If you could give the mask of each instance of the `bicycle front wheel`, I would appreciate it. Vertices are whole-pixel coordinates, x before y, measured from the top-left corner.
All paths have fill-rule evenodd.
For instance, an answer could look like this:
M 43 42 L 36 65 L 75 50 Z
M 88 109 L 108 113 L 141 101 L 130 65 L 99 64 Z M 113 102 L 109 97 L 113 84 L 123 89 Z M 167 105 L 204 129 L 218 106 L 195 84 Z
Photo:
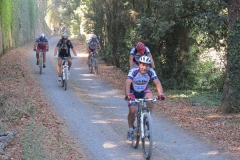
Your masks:
M 67 82 L 68 76 L 67 78 L 68 74 L 67 76 L 67 70 L 65 68 L 64 73 L 65 71 L 64 77 L 65 75 L 64 85 L 64 89 L 67 90 Z
M 144 157 L 147 159 L 151 159 L 150 158 L 152 154 L 153 144 L 152 127 L 152 120 L 150 114 L 146 113 L 144 113 L 143 116 L 143 126 L 142 130 L 143 128 L 144 136 L 142 138 L 142 145 Z
M 90 73 L 93 73 L 93 60 L 91 58 L 90 63 Z
M 96 59 L 94 62 L 95 74 L 98 74 L 98 64 Z

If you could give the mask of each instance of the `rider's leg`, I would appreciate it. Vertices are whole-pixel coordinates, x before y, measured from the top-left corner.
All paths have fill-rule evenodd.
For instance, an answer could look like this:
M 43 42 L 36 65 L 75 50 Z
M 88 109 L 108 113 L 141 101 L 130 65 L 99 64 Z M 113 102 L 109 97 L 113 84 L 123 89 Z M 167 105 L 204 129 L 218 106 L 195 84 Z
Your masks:
M 60 76 L 62 76 L 62 68 L 61 67 L 62 63 L 62 59 L 60 58 L 58 58 L 58 64 L 57 69 L 59 77 Z
M 70 70 L 72 63 L 72 59 L 68 59 L 68 66 L 69 66 L 68 70 L 70 71 Z
M 43 68 L 47 67 L 46 66 L 45 64 L 46 60 L 46 52 L 43 52 Z
M 46 59 L 46 52 L 43 52 L 43 62 L 45 65 Z
M 37 49 L 36 54 L 37 61 L 36 65 L 40 64 L 39 63 L 39 51 Z
M 92 57 L 92 53 L 91 55 L 90 50 L 88 54 L 88 59 L 87 64 L 90 65 L 90 58 Z
M 150 101 L 147 101 L 147 106 L 150 112 L 151 113 L 152 113 L 153 105 L 154 104 Z M 147 92 L 149 93 L 146 93 L 145 97 L 149 98 L 150 99 L 154 98 L 153 97 L 153 96 L 152 92 Z
M 132 128 L 133 126 L 133 124 L 135 120 L 135 114 L 137 110 L 137 107 L 133 105 L 129 106 L 128 121 L 129 128 Z

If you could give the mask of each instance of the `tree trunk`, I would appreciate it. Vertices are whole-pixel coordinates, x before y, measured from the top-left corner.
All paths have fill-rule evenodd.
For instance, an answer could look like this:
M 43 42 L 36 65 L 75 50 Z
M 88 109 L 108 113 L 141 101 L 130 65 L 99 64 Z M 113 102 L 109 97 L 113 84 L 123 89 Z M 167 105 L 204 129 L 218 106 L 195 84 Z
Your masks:
M 228 0 L 228 7 L 229 25 L 228 42 L 227 57 L 226 76 L 224 82 L 223 94 L 222 101 L 220 109 L 223 113 L 235 113 L 240 112 L 240 44 L 239 46 L 240 38 L 240 18 L 239 20 L 240 12 L 239 14 L 240 1 L 238 0 Z

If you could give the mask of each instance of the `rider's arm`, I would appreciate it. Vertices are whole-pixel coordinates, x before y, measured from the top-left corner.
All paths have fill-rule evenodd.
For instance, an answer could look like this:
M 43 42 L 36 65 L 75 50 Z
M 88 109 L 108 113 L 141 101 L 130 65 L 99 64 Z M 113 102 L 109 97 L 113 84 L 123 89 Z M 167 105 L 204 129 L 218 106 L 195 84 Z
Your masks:
M 75 56 L 77 56 L 77 54 L 75 48 L 72 48 L 72 50 Z
M 89 42 L 87 46 L 86 52 L 89 53 L 89 49 L 90 45 Z
M 133 66 L 133 60 L 134 56 L 132 55 L 130 55 L 129 58 L 129 62 L 130 70 Z
M 59 47 L 55 47 L 54 54 L 54 56 L 56 56 L 58 51 Z
M 151 54 L 150 52 L 148 55 L 151 59 L 152 61 L 151 65 L 152 63 L 152 68 L 155 68 L 155 64 Z
M 49 50 L 49 46 L 48 42 L 46 42 L 47 50 Z
M 98 47 L 101 52 L 101 45 L 99 44 L 98 43 Z
M 35 42 L 33 48 L 34 49 L 36 49 L 37 43 L 38 42 Z
M 161 83 L 159 79 L 154 79 L 153 81 L 156 86 L 158 92 L 158 96 L 159 95 L 163 94 L 163 89 Z
M 128 78 L 126 80 L 125 93 L 125 95 L 128 96 L 130 92 L 130 86 L 132 82 L 132 80 Z

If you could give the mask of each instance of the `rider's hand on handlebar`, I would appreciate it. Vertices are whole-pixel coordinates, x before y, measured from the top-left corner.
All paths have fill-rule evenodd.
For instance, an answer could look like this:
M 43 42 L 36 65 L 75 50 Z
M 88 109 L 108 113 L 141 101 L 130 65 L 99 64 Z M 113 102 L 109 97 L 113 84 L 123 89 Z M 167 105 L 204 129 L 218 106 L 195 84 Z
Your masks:
M 33 49 L 33 51 L 36 51 L 36 49 Z
M 128 97 L 128 100 L 135 100 L 135 97 L 133 93 L 129 93 L 127 97 Z
M 161 93 L 162 94 L 158 95 L 157 99 L 160 100 L 165 100 L 165 98 L 163 94 Z

